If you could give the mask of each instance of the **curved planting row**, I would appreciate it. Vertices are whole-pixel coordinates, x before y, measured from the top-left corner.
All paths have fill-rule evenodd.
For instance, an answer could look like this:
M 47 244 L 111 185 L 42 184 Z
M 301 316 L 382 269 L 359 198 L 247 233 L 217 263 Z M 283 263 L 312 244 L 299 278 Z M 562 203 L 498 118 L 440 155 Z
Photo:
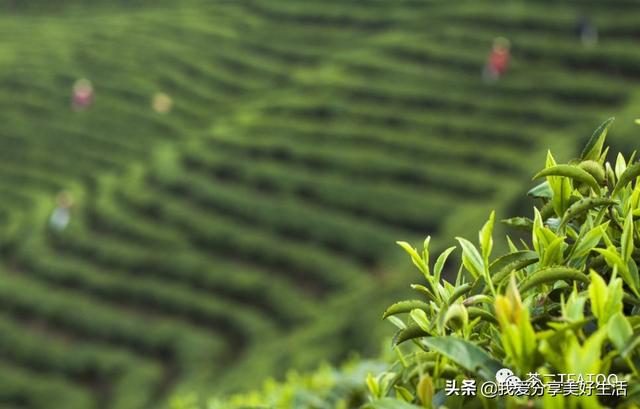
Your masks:
M 597 20 L 604 38 L 616 39 L 612 46 L 580 49 L 571 26 L 574 4 L 554 5 L 560 14 L 551 17 L 541 5 L 523 4 L 521 9 L 479 7 L 469 0 L 454 4 L 410 1 L 364 3 L 339 1 L 217 2 L 191 0 L 132 7 L 84 4 L 45 18 L 34 8 L 0 16 L 3 45 L 0 102 L 0 236 L 0 401 L 9 408 L 154 408 L 173 389 L 188 384 L 247 383 L 257 376 L 344 355 L 374 322 L 347 316 L 341 310 L 347 301 L 371 310 L 379 294 L 357 294 L 380 286 L 381 263 L 393 241 L 441 231 L 470 208 L 509 201 L 508 184 L 529 173 L 527 157 L 537 154 L 544 141 L 562 132 L 569 145 L 582 129 L 570 123 L 591 123 L 602 110 L 619 109 L 628 99 L 630 86 L 615 73 L 634 80 L 639 74 L 637 57 L 629 50 L 636 33 L 633 14 L 625 2 L 618 12 L 587 4 L 603 13 Z M 514 41 L 512 69 L 502 81 L 488 87 L 478 78 L 494 36 L 507 35 Z M 77 197 L 69 227 L 56 233 L 46 225 L 56 194 L 66 188 Z M 83 112 L 69 111 L 70 87 L 80 76 L 92 79 L 97 93 L 93 107 Z M 174 107 L 168 114 L 155 113 L 149 104 L 153 93 L 169 93 Z M 551 31 L 557 40 L 551 47 L 544 36 Z

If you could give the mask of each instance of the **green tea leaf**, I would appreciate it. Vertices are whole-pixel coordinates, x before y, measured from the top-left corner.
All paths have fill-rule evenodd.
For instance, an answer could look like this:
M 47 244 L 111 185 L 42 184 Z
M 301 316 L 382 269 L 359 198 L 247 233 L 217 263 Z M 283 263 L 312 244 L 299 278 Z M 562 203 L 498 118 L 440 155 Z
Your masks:
M 623 305 L 622 301 L 623 297 L 622 282 L 618 277 L 611 280 L 608 286 L 600 275 L 592 269 L 590 275 L 591 282 L 588 289 L 589 297 L 593 314 L 598 320 L 599 326 L 604 326 L 608 321 L 610 317 L 622 311 Z
M 412 283 L 411 288 L 419 292 L 426 296 L 430 299 L 435 299 L 436 297 L 434 293 L 433 295 L 433 292 L 423 285 L 419 284 L 413 284 Z
M 545 250 L 541 261 L 540 262 L 540 267 L 547 267 L 552 265 L 561 263 L 563 256 L 563 252 L 565 245 L 563 237 L 557 237 L 547 246 Z
M 583 257 L 590 253 L 593 249 L 600 241 L 609 223 L 607 221 L 604 225 L 597 226 L 590 230 L 578 241 L 574 245 L 572 256 L 575 260 Z
M 445 304 L 446 306 L 451 305 L 460 297 L 464 295 L 472 289 L 474 285 L 471 283 L 467 283 L 457 286 Z
M 550 267 L 539 270 L 533 273 L 520 283 L 519 290 L 522 293 L 530 289 L 543 284 L 552 283 L 561 280 L 570 281 L 578 281 L 588 283 L 589 281 L 588 277 L 579 270 L 567 267 L 560 266 L 556 267 Z
M 423 330 L 418 324 L 412 323 L 407 326 L 407 327 L 396 332 L 394 336 L 392 341 L 392 345 L 396 346 L 408 340 L 418 338 L 425 337 L 430 335 L 427 331 Z
M 621 174 L 612 192 L 611 196 L 614 196 L 623 188 L 637 177 L 640 176 L 640 162 L 636 162 L 636 163 L 627 167 L 625 171 Z
M 536 252 L 528 250 L 520 250 L 522 251 L 517 251 L 506 254 L 494 260 L 490 265 L 490 271 L 492 275 L 497 274 L 505 268 L 515 263 L 526 261 L 531 261 L 535 262 L 538 258 L 538 254 Z
M 386 309 L 384 313 L 382 318 L 385 319 L 390 316 L 410 312 L 415 309 L 421 309 L 427 311 L 430 309 L 428 304 L 426 302 L 419 300 L 406 300 L 404 301 L 396 302 Z
M 622 153 L 618 153 L 615 164 L 614 171 L 615 175 L 619 180 L 622 174 L 623 174 L 627 167 L 627 166 L 626 162 Z
M 597 192 L 600 190 L 600 186 L 594 177 L 584 170 L 577 166 L 564 164 L 549 167 L 542 170 L 533 177 L 534 180 L 541 177 L 552 176 L 561 176 L 587 184 Z
M 418 397 L 422 403 L 424 407 L 430 407 L 431 405 L 434 394 L 434 387 L 432 378 L 427 374 L 423 374 L 420 379 L 416 388 L 416 392 Z
M 551 201 L 547 204 L 551 206 L 551 210 L 560 218 L 570 204 L 571 195 L 573 188 L 570 178 L 559 176 L 547 176 L 547 182 L 551 191 Z M 548 153 L 545 167 L 546 169 L 553 168 L 557 165 L 550 151 Z
M 640 278 L 637 265 L 635 261 L 631 259 L 627 264 L 627 269 L 626 271 L 628 275 L 628 284 L 631 289 L 636 296 L 636 297 L 640 298 L 640 293 L 637 291 L 640 287 Z
M 605 249 L 596 248 L 593 250 L 603 255 L 606 262 L 610 267 L 618 272 L 624 281 L 637 296 L 638 294 L 639 278 L 637 268 L 632 260 L 628 263 L 624 262 L 620 254 L 618 254 L 616 248 L 611 246 Z M 628 267 L 633 264 L 634 270 Z
M 587 172 L 593 176 L 600 185 L 605 185 L 605 171 L 601 164 L 596 161 L 592 160 L 587 160 L 578 164 L 579 167 Z
M 380 391 L 379 384 L 377 380 L 373 375 L 374 374 L 370 373 L 367 376 L 366 381 L 367 389 L 368 387 L 370 393 L 375 397 L 379 397 L 380 395 Z
M 603 316 L 606 302 L 608 297 L 608 289 L 606 284 L 600 275 L 595 272 L 596 271 L 591 271 L 590 278 L 591 278 L 591 282 L 588 289 L 591 305 L 592 313 L 597 317 Z
M 619 312 L 610 317 L 607 327 L 607 331 L 609 338 L 619 352 L 623 351 L 633 335 L 633 330 L 629 322 L 621 312 Z
M 633 230 L 634 228 L 633 217 L 631 212 L 629 212 L 625 220 L 621 237 L 621 258 L 624 263 L 628 263 L 631 258 L 634 246 L 634 234 Z
M 494 380 L 496 372 L 504 367 L 503 364 L 495 360 L 481 348 L 467 341 L 451 336 L 443 337 L 430 337 L 425 339 L 424 343 L 428 346 L 430 350 L 440 353 L 458 365 L 470 372 L 486 380 Z
M 618 253 L 615 247 L 611 246 L 606 249 L 596 248 L 593 250 L 604 256 L 604 258 L 608 265 L 609 265 L 613 270 L 614 266 L 618 268 L 618 272 L 624 275 L 622 272 L 627 270 L 627 267 L 622 258 Z
M 386 319 L 399 329 L 403 329 L 407 328 L 407 326 L 404 321 L 403 321 L 399 318 L 395 316 L 390 316 Z
M 467 309 L 463 305 L 459 304 L 452 304 L 447 310 L 442 323 L 445 327 L 450 321 L 457 321 L 458 326 L 463 328 L 467 326 L 469 321 L 469 317 Z
M 553 185 L 554 194 L 551 203 L 556 215 L 559 217 L 561 217 L 570 205 L 571 196 L 573 188 L 569 179 L 567 178 L 560 178 L 560 180 Z
M 602 151 L 605 139 L 609 129 L 615 118 L 612 117 L 603 122 L 594 132 L 585 146 L 581 154 L 581 160 L 598 160 Z
M 492 211 L 490 215 L 489 219 L 482 228 L 479 233 L 479 241 L 482 253 L 483 260 L 483 264 L 488 262 L 489 256 L 492 250 L 493 244 L 492 234 L 494 225 L 495 215 L 495 211 Z
M 483 320 L 494 324 L 498 324 L 496 317 L 490 313 L 490 312 L 483 308 L 473 307 L 467 307 L 469 319 L 472 320 L 479 317 Z
M 422 260 L 427 270 L 429 270 L 430 256 L 429 249 L 431 238 L 431 236 L 427 236 L 423 242 L 423 245 Z
M 640 347 L 640 335 L 639 335 L 628 342 L 628 343 L 624 350 L 621 351 L 621 355 L 624 359 L 625 358 L 632 354 L 633 352 L 637 352 L 639 347 Z
M 527 231 L 531 231 L 534 222 L 530 219 L 525 217 L 512 217 L 514 218 L 502 219 L 501 222 L 511 227 L 522 229 Z
M 444 265 L 446 261 L 449 256 L 456 248 L 455 246 L 452 246 L 443 251 L 437 259 L 434 266 L 434 273 L 435 281 L 438 282 L 440 281 L 441 272 L 442 272 Z
M 410 391 L 406 388 L 398 385 L 393 385 L 395 392 L 396 390 L 396 395 L 402 399 L 403 401 L 408 402 L 410 403 L 414 398 Z
M 431 324 L 429 318 L 424 310 L 420 309 L 415 309 L 410 312 L 410 316 L 412 319 L 423 331 L 428 332 L 431 330 Z
M 569 207 L 565 213 L 560 224 L 561 227 L 565 225 L 572 220 L 583 214 L 589 210 L 595 208 L 603 206 L 610 206 L 616 204 L 615 201 L 607 198 L 599 197 L 594 198 L 588 198 L 582 199 L 576 202 Z
M 510 253 L 497 259 L 491 264 L 490 269 L 494 285 L 500 284 L 505 278 L 509 276 L 512 271 L 518 271 L 538 261 L 538 253 L 528 250 L 519 251 Z
M 535 198 L 549 199 L 553 196 L 553 192 L 550 186 L 548 181 L 544 181 L 528 191 L 527 194 L 528 195 Z
M 585 296 L 578 294 L 577 288 L 574 287 L 574 289 L 566 301 L 561 303 L 562 317 L 569 322 L 579 322 L 584 320 L 584 307 L 587 300 Z
M 484 263 L 482 257 L 474 245 L 469 241 L 460 237 L 456 237 L 461 246 L 463 251 L 462 259 L 464 267 L 476 278 L 483 274 L 484 270 Z
M 403 401 L 391 398 L 383 398 L 385 399 L 380 399 L 366 404 L 362 409 L 420 409 L 420 407 Z
M 426 266 L 423 260 L 416 250 L 409 243 L 402 241 L 395 242 L 406 251 L 411 257 L 414 264 L 426 275 L 428 275 L 428 271 Z

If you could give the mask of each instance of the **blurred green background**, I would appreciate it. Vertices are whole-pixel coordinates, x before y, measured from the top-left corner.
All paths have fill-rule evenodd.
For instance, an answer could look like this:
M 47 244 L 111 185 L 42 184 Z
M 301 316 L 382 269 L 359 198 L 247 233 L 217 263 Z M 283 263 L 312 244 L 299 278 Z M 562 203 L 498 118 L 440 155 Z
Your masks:
M 634 120 L 640 100 L 636 88 L 640 75 L 640 7 L 634 1 L 508 1 L 184 0 L 180 1 L 0 0 L 0 408 L 159 408 L 172 393 L 194 390 L 208 395 L 255 388 L 268 376 L 280 377 L 288 368 L 315 368 L 321 361 L 340 362 L 354 350 L 366 357 L 379 354 L 389 330 L 379 319 L 385 306 L 405 291 L 412 273 L 396 239 L 418 243 L 430 234 L 436 247 L 452 246 L 454 235 L 471 235 L 494 207 L 502 219 L 531 208 L 521 198 L 549 147 L 560 161 L 570 159 L 598 124 L 611 115 L 618 118 L 609 142 L 627 151 L 637 146 Z M 509 70 L 498 81 L 483 81 L 482 72 L 496 36 L 511 40 Z

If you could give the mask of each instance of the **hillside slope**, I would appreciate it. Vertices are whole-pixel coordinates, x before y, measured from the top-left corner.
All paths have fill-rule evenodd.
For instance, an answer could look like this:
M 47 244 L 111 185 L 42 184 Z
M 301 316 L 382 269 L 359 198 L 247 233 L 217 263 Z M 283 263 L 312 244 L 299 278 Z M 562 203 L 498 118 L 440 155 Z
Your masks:
M 571 2 L 528 5 L 486 1 L 435 2 L 251 1 L 187 1 L 179 3 L 116 4 L 71 2 L 54 11 L 43 3 L 26 9 L 14 6 L 0 16 L 0 226 L 2 245 L 0 269 L 0 401 L 4 407 L 138 408 L 155 406 L 177 387 L 199 385 L 229 389 L 296 366 L 341 357 L 353 346 L 367 346 L 367 331 L 376 331 L 396 252 L 392 242 L 468 231 L 474 214 L 509 208 L 516 189 L 552 144 L 569 155 L 595 124 L 617 112 L 633 113 L 632 92 L 640 73 L 636 47 L 638 11 L 630 4 L 579 6 L 591 10 L 602 34 L 599 46 L 583 49 L 572 30 L 579 8 Z M 496 85 L 483 84 L 479 74 L 494 36 L 507 35 L 513 42 L 512 70 Z M 57 192 L 71 190 L 76 200 L 70 227 L 57 235 L 46 227 Z M 69 108 L 70 87 L 79 76 L 93 80 L 97 98 L 89 111 L 73 113 Z M 164 116 L 149 108 L 151 95 L 161 90 L 173 97 L 174 111 Z M 360 313 L 344 314 L 345 304 Z

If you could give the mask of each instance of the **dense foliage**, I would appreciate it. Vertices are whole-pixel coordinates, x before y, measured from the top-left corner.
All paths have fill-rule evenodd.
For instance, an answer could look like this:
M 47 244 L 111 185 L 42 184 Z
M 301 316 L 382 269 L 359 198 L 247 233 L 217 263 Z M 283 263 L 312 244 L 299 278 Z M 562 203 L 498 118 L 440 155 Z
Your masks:
M 367 373 L 380 371 L 384 366 L 380 363 L 365 361 L 354 358 L 348 362 L 338 367 L 325 364 L 315 371 L 308 373 L 301 373 L 292 370 L 286 376 L 284 381 L 278 382 L 272 379 L 265 381 L 262 389 L 250 391 L 224 398 L 212 398 L 205 402 L 199 397 L 193 394 L 180 395 L 173 398 L 170 403 L 170 409 L 239 409 L 262 408 L 294 408 L 317 409 L 345 409 L 359 407 L 367 401 L 367 395 L 363 380 Z
M 603 112 L 636 113 L 632 82 L 640 78 L 640 60 L 632 44 L 637 39 L 639 8 L 627 0 L 575 2 L 480 0 L 441 1 L 249 0 L 227 1 L 195 0 L 0 0 L 0 284 L 0 401 L 3 407 L 138 409 L 162 405 L 171 393 L 193 387 L 209 394 L 253 388 L 269 375 L 281 376 L 290 368 L 313 368 L 323 360 L 338 362 L 352 349 L 372 351 L 381 345 L 379 311 L 399 296 L 381 293 L 406 281 L 393 266 L 401 251 L 390 244 L 396 239 L 417 240 L 427 232 L 440 244 L 443 237 L 466 234 L 492 209 L 508 208 L 532 167 L 530 161 L 552 143 L 557 152 L 573 150 L 578 139 Z M 512 69 L 501 81 L 487 86 L 480 75 L 495 36 L 507 36 L 513 43 Z M 75 198 L 68 229 L 54 234 L 48 224 L 58 194 L 65 189 Z M 573 28 L 578 13 L 592 15 L 603 42 L 584 49 Z M 94 105 L 82 112 L 70 108 L 72 87 L 78 78 L 89 78 L 95 89 Z M 152 98 L 158 91 L 172 97 L 173 110 L 161 114 L 152 107 Z
M 406 349 L 392 369 L 368 380 L 373 399 L 370 408 L 408 408 L 414 406 L 397 404 L 389 397 L 426 407 L 500 407 L 506 403 L 508 407 L 528 407 L 527 403 L 547 408 L 637 407 L 640 397 L 640 281 L 638 270 L 640 255 L 640 164 L 635 154 L 626 159 L 619 153 L 613 164 L 607 162 L 608 148 L 602 149 L 611 119 L 595 131 L 579 158 L 567 164 L 557 164 L 550 152 L 547 157 L 546 167 L 534 177 L 545 181 L 528 191 L 537 201 L 532 218 L 520 217 L 503 220 L 508 224 L 528 232 L 518 241 L 507 236 L 509 251 L 503 254 L 493 253 L 494 212 L 479 233 L 477 244 L 459 237 L 462 261 L 454 284 L 441 280 L 441 273 L 448 257 L 456 248 L 448 248 L 431 264 L 428 237 L 420 251 L 400 242 L 424 277 L 425 283 L 411 285 L 422 298 L 398 302 L 389 307 L 383 315 L 399 327 L 394 345 L 413 343 L 412 348 Z M 506 396 L 498 400 L 482 397 L 479 386 L 482 381 L 501 381 L 496 373 L 508 368 L 522 381 L 534 375 L 548 385 L 559 374 L 582 375 L 584 380 L 595 374 L 614 375 L 627 385 L 626 396 L 565 394 L 563 389 L 556 397 L 547 392 L 542 396 Z M 466 396 L 448 391 L 446 385 L 461 385 L 464 379 L 477 379 L 477 396 Z M 403 321 L 397 315 L 407 313 Z

